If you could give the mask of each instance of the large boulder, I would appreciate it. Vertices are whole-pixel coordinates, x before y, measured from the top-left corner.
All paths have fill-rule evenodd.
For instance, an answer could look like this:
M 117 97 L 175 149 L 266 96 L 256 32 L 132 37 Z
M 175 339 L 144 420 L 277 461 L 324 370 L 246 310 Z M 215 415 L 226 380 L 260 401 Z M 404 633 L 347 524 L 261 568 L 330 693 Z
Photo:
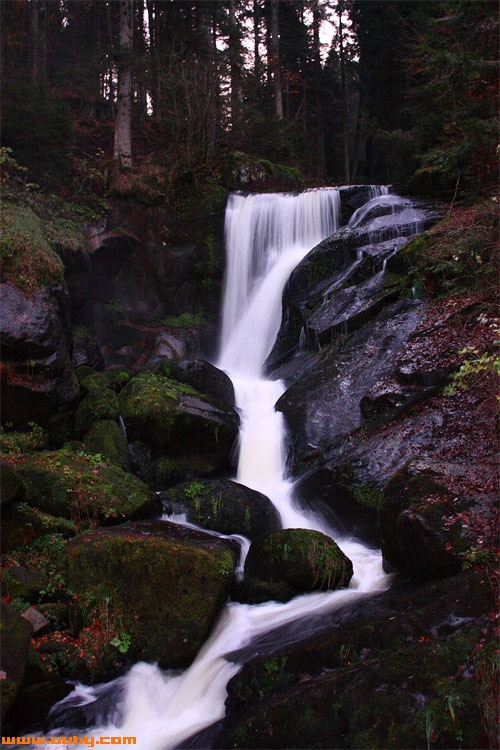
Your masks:
M 44 287 L 30 296 L 12 286 L 3 283 L 0 287 L 2 313 L 0 317 L 0 341 L 2 349 L 2 403 L 3 421 L 12 423 L 15 428 L 24 428 L 33 420 L 44 426 L 50 423 L 55 411 L 61 408 L 69 408 L 78 395 L 78 386 L 71 361 L 70 318 L 69 296 L 65 286 Z
M 245 578 L 250 579 L 243 585 L 239 595 L 240 600 L 259 601 L 259 591 L 263 601 L 273 597 L 272 588 L 267 584 L 278 584 L 281 593 L 278 598 L 285 601 L 300 593 L 306 593 L 317 590 L 332 590 L 347 587 L 353 574 L 352 563 L 331 538 L 317 531 L 298 529 L 284 529 L 261 536 L 253 541 L 245 562 Z
M 163 374 L 169 375 L 181 383 L 186 383 L 194 388 L 200 393 L 205 395 L 214 400 L 222 406 L 229 407 L 234 406 L 235 400 L 234 387 L 228 375 L 209 362 L 197 360 L 180 360 L 176 361 L 172 361 L 169 366 L 169 371 Z
M 11 706 L 22 683 L 23 678 L 30 651 L 32 629 L 28 621 L 12 609 L 0 602 L 0 625 L 2 637 L 2 647 L 0 661 L 1 717 L 2 723 L 7 712 Z
M 133 520 L 145 518 L 160 510 L 159 502 L 155 494 L 136 477 L 113 465 L 104 462 L 100 456 L 94 457 L 84 452 L 62 449 L 58 451 L 41 451 L 31 455 L 24 455 L 17 468 L 26 486 L 25 502 L 49 514 L 73 520 L 77 523 L 86 525 L 99 523 L 112 524 L 121 523 L 126 520 Z
M 263 494 L 231 480 L 210 480 L 198 479 L 175 487 L 161 495 L 167 511 L 177 512 L 184 511 L 189 522 L 213 529 L 225 534 L 239 534 L 252 538 L 279 527 L 279 516 L 270 500 Z
M 130 471 L 131 464 L 127 439 L 122 429 L 117 422 L 110 420 L 103 420 L 98 422 L 88 431 L 83 440 L 86 449 L 88 453 L 102 455 L 108 462 L 126 471 Z
M 203 643 L 227 598 L 237 556 L 232 544 L 209 535 L 162 521 L 150 521 L 97 530 L 76 538 L 67 548 L 68 570 L 68 588 L 75 593 L 72 618 L 75 633 L 93 633 L 98 660 L 89 657 L 87 664 L 82 663 L 77 667 L 94 682 L 115 673 L 127 662 L 139 660 L 158 662 L 162 667 L 175 668 L 188 666 Z
M 461 569 L 461 558 L 471 545 L 471 538 L 461 520 L 461 514 L 472 505 L 469 499 L 454 496 L 440 481 L 441 467 L 428 459 L 412 460 L 394 474 L 383 490 L 383 498 L 379 510 L 382 548 L 385 562 L 415 578 L 425 580 L 453 575 Z M 449 474 L 450 466 L 444 470 Z
M 120 393 L 118 397 L 120 412 L 126 425 L 129 439 L 133 441 L 143 441 L 156 450 L 161 450 L 177 458 L 183 456 L 187 461 L 195 464 L 201 462 L 206 466 L 211 464 L 213 468 L 229 467 L 232 448 L 238 433 L 238 418 L 234 409 L 222 408 L 203 397 L 192 387 L 153 373 L 142 373 L 131 380 Z

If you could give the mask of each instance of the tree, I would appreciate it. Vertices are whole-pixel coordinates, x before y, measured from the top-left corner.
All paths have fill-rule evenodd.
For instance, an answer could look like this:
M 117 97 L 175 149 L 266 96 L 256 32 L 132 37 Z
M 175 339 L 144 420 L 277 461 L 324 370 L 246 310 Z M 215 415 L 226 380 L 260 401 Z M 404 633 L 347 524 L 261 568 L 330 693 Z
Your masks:
M 133 0 L 120 0 L 119 37 L 118 70 L 118 83 L 115 122 L 114 141 L 114 159 L 120 167 L 130 168 L 132 164 L 131 130 L 132 114 L 132 72 L 131 61 L 133 41 Z

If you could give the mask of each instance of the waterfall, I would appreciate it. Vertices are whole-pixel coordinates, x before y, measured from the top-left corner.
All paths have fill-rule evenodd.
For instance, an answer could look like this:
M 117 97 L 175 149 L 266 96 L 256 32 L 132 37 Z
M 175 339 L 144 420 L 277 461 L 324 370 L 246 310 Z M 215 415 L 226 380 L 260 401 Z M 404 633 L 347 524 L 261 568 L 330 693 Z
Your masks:
M 331 187 L 298 194 L 231 195 L 227 209 L 225 232 L 227 260 L 220 353 L 217 365 L 228 373 L 234 383 L 237 407 L 241 415 L 240 448 L 236 480 L 267 495 L 279 511 L 283 527 L 316 529 L 333 537 L 353 563 L 354 574 L 348 589 L 302 595 L 286 603 L 268 602 L 258 605 L 228 602 L 211 636 L 190 667 L 182 673 L 161 670 L 155 665 L 140 663 L 114 683 L 120 691 L 121 709 L 102 719 L 102 725 L 86 732 L 96 737 L 125 735 L 136 737 L 136 750 L 170 750 L 224 717 L 227 682 L 241 669 L 234 654 L 260 635 L 304 616 L 329 611 L 388 586 L 389 578 L 382 570 L 381 554 L 352 539 L 338 538 L 325 521 L 294 506 L 292 496 L 293 482 L 286 474 L 286 438 L 282 415 L 273 408 L 285 387 L 281 381 L 266 380 L 261 374 L 280 325 L 282 291 L 292 269 L 317 243 L 338 229 L 339 192 Z M 81 701 L 93 701 L 97 688 L 89 688 Z

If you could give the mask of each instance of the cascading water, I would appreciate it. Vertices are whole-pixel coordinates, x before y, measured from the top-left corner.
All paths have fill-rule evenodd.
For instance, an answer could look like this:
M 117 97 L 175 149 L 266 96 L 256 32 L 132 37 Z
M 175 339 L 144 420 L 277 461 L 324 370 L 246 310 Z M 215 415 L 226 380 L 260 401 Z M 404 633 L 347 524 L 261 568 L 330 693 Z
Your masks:
M 283 527 L 298 527 L 316 529 L 332 536 L 336 533 L 320 518 L 294 507 L 292 499 L 292 483 L 286 476 L 285 432 L 281 414 L 273 408 L 284 389 L 283 382 L 263 379 L 262 372 L 280 326 L 282 290 L 292 269 L 318 242 L 338 229 L 339 193 L 334 189 L 323 189 L 295 195 L 231 195 L 226 218 L 227 270 L 219 367 L 227 371 L 234 383 L 237 405 L 241 415 L 240 450 L 236 480 L 267 495 L 279 510 Z M 86 732 L 95 737 L 117 735 L 135 736 L 137 750 L 166 750 L 174 748 L 224 716 L 227 682 L 241 667 L 228 656 L 243 648 L 259 635 L 306 616 L 334 609 L 356 598 L 387 587 L 390 578 L 383 573 L 380 553 L 353 540 L 335 538 L 338 544 L 353 563 L 354 573 L 349 589 L 299 596 L 286 603 L 267 602 L 259 605 L 228 603 L 211 636 L 189 669 L 182 673 L 161 670 L 153 664 L 137 663 L 128 674 L 108 686 L 119 695 L 120 704 L 96 721 L 101 725 Z M 95 701 L 100 688 L 79 688 L 76 701 L 82 703 Z M 74 693 L 64 700 L 76 702 Z

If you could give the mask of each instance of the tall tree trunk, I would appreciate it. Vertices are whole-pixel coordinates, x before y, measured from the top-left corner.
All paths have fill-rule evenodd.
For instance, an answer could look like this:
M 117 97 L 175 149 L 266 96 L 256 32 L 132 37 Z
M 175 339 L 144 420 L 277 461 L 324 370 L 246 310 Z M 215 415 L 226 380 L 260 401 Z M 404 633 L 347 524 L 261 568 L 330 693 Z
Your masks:
M 260 0 L 254 0 L 253 5 L 254 40 L 254 73 L 256 81 L 260 81 L 262 70 L 262 63 L 260 55 L 260 27 L 261 15 Z
M 324 179 L 326 175 L 326 161 L 324 137 L 324 130 L 323 111 L 321 99 L 321 62 L 320 27 L 321 15 L 319 5 L 319 0 L 313 0 L 312 6 L 313 16 L 313 54 L 314 76 L 314 98 L 315 120 L 315 144 L 316 148 L 315 161 L 315 169 L 317 179 Z
M 344 2 L 341 0 L 338 7 L 339 21 L 339 54 L 340 66 L 341 86 L 342 108 L 343 134 L 344 156 L 344 177 L 346 184 L 350 184 L 351 180 L 350 171 L 349 136 L 348 99 L 345 70 L 345 53 L 343 27 L 342 14 L 344 10 Z
M 237 23 L 235 11 L 235 0 L 230 0 L 229 9 L 229 51 L 231 86 L 231 124 L 233 135 L 236 133 L 240 118 L 242 98 L 241 76 L 241 72 L 243 65 L 241 50 L 240 34 Z
M 30 81 L 33 86 L 39 84 L 44 81 L 46 77 L 47 57 L 47 40 L 46 36 L 47 26 L 47 6 L 45 0 L 31 0 L 29 14 L 29 47 L 30 51 L 29 64 L 29 75 Z
M 120 0 L 119 35 L 119 42 L 118 85 L 115 120 L 114 143 L 114 158 L 120 167 L 130 168 L 132 164 L 131 131 L 132 97 L 132 77 L 131 60 L 133 40 L 133 0 Z
M 271 0 L 270 4 L 271 8 L 271 53 L 270 68 L 272 72 L 273 88 L 274 92 L 275 114 L 278 119 L 283 119 L 283 104 L 280 69 L 279 29 L 279 0 Z

